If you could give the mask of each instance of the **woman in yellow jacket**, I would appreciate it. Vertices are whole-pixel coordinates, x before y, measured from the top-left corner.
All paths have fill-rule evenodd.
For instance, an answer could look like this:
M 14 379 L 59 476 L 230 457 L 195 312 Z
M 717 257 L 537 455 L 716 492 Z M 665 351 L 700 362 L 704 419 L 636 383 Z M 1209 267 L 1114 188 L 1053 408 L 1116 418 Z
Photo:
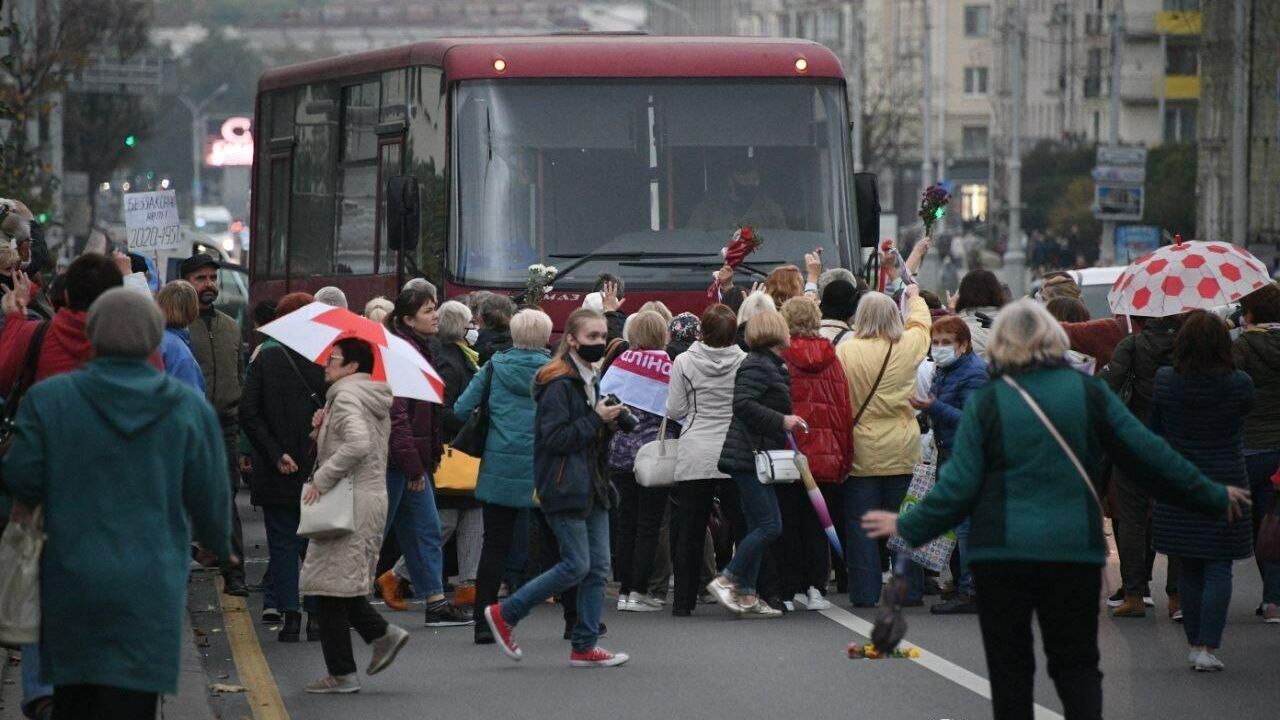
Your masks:
M 930 344 L 931 316 L 915 285 L 905 288 L 909 311 L 905 323 L 897 303 L 883 293 L 869 292 L 860 300 L 854 322 L 854 337 L 840 344 L 836 352 L 847 377 L 855 419 L 853 429 L 854 461 L 845 493 L 845 515 L 847 526 L 846 559 L 848 563 L 850 601 L 856 607 L 873 607 L 881 596 L 881 565 L 877 541 L 866 536 L 857 520 L 871 510 L 897 511 L 906 494 L 915 465 L 920 461 L 920 433 L 909 398 L 915 389 L 917 368 L 926 357 Z M 921 603 L 922 578 L 917 578 L 907 603 Z

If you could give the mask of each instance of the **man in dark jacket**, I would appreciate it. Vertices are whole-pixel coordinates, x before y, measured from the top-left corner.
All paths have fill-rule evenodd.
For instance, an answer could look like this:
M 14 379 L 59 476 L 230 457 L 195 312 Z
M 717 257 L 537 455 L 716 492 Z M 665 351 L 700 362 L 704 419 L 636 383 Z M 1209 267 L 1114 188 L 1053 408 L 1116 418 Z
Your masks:
M 180 265 L 180 276 L 196 288 L 200 305 L 200 315 L 190 328 L 191 349 L 204 375 L 207 400 L 212 404 L 221 425 L 228 458 L 228 472 L 233 498 L 233 555 L 243 558 L 243 530 L 234 499 L 239 484 L 238 439 L 239 435 L 238 410 L 244 382 L 244 368 L 240 327 L 234 319 L 213 307 L 219 293 L 218 282 L 219 262 L 207 254 L 200 253 L 189 258 Z M 224 561 L 223 572 L 226 593 L 233 595 L 248 596 L 242 564 Z
M 300 639 L 301 621 L 298 587 L 301 555 L 305 552 L 307 541 L 297 536 L 302 486 L 310 475 L 314 462 L 314 444 L 311 438 L 312 417 L 324 404 L 324 369 L 271 339 L 263 344 L 248 370 L 244 392 L 239 408 L 239 421 L 252 447 L 251 502 L 262 509 L 267 534 L 273 595 L 284 616 L 278 639 L 282 642 L 296 642 Z M 305 293 L 295 293 L 282 298 L 276 316 L 281 317 L 311 302 L 313 298 Z
M 1122 589 L 1107 602 L 1116 617 L 1145 617 L 1146 607 L 1153 605 L 1149 585 L 1154 555 L 1152 548 L 1151 521 L 1152 495 L 1135 481 L 1118 471 L 1113 475 L 1116 484 L 1115 535 L 1121 567 Z M 1172 364 L 1174 338 L 1181 326 L 1182 316 L 1147 319 L 1139 334 L 1125 336 L 1117 345 L 1110 361 L 1098 375 L 1116 393 L 1129 392 L 1128 407 L 1144 425 L 1149 419 L 1157 370 Z M 1180 564 L 1170 556 L 1165 589 L 1170 599 L 1170 615 L 1179 617 L 1178 583 Z
M 479 355 L 479 364 L 484 366 L 495 353 L 512 347 L 512 338 L 509 326 L 511 319 L 517 311 L 515 303 L 506 295 L 491 294 L 482 301 L 479 309 L 480 321 L 479 335 L 476 344 L 476 349 Z

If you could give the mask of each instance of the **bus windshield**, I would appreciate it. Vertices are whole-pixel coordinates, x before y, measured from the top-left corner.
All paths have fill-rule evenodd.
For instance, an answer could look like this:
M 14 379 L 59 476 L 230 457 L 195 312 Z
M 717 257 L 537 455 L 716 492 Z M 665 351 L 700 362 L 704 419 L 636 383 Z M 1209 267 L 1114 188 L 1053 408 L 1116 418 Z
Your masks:
M 765 242 L 747 261 L 747 271 L 800 261 L 804 252 L 823 246 L 829 260 L 849 266 L 849 196 L 844 158 L 846 118 L 843 87 L 835 81 L 709 80 L 520 80 L 459 82 L 454 99 L 454 199 L 448 270 L 455 281 L 472 286 L 513 287 L 525 284 L 530 263 L 545 263 L 566 270 L 555 282 L 557 289 L 585 288 L 603 271 L 615 272 L 637 287 L 672 290 L 705 286 L 722 261 L 719 253 L 738 226 L 751 225 Z

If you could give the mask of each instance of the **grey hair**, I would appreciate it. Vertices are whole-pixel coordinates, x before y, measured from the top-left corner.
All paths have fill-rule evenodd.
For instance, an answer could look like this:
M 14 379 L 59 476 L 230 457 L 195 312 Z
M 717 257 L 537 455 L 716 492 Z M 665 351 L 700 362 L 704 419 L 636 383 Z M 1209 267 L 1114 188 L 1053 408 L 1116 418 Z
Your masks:
M 424 291 L 430 295 L 433 300 L 437 300 L 439 296 L 436 286 L 424 278 L 411 278 L 402 288 L 402 292 L 411 289 L 416 289 Z
M 460 341 L 465 337 L 468 326 L 472 319 L 472 312 L 466 305 L 457 301 L 451 300 L 440 305 L 437 311 L 438 315 L 438 335 L 441 342 L 448 343 Z
M 904 332 L 903 320 L 899 306 L 886 294 L 870 290 L 861 297 L 854 320 L 854 337 L 864 339 L 884 339 L 892 343 L 900 340 Z
M 553 327 L 552 321 L 546 313 L 535 309 L 524 309 L 515 314 L 510 321 L 510 329 L 514 347 L 519 349 L 546 350 Z
M 335 307 L 344 309 L 348 309 L 348 302 L 344 292 L 340 288 L 333 286 L 328 286 L 318 289 L 314 296 L 316 301 Z
M 764 311 L 772 310 L 776 312 L 777 308 L 772 297 L 766 293 L 762 292 L 754 292 L 744 299 L 737 313 L 738 326 L 745 325 L 750 319 Z
M 854 287 L 856 291 L 859 287 L 856 276 L 848 269 L 840 267 L 835 267 L 825 271 L 820 275 L 817 283 L 818 291 L 818 296 L 822 297 L 823 293 L 828 285 L 835 280 L 844 280 Z
M 1070 341 L 1064 329 L 1043 305 L 1028 298 L 1023 298 L 1002 308 L 997 316 L 986 345 L 987 357 L 993 364 L 1008 368 L 1028 365 L 1033 363 L 1061 359 L 1070 350 Z

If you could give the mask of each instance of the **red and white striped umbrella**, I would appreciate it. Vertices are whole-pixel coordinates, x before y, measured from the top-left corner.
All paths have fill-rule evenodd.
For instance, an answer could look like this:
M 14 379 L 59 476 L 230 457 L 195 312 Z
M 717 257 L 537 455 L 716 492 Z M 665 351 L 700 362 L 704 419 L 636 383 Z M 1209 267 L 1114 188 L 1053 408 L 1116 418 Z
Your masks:
M 336 341 L 348 338 L 357 338 L 367 341 L 374 349 L 373 379 L 387 382 L 395 396 L 439 403 L 443 402 L 444 384 L 438 373 L 413 346 L 381 325 L 349 311 L 318 302 L 314 302 L 260 328 L 261 332 L 318 364 L 325 365 Z
M 1210 309 L 1232 303 L 1272 282 L 1265 264 L 1247 251 L 1233 244 L 1213 241 L 1190 241 L 1162 247 L 1132 263 L 1117 279 L 1108 295 L 1109 304 L 1114 314 L 1151 317 L 1166 317 L 1198 309 Z

